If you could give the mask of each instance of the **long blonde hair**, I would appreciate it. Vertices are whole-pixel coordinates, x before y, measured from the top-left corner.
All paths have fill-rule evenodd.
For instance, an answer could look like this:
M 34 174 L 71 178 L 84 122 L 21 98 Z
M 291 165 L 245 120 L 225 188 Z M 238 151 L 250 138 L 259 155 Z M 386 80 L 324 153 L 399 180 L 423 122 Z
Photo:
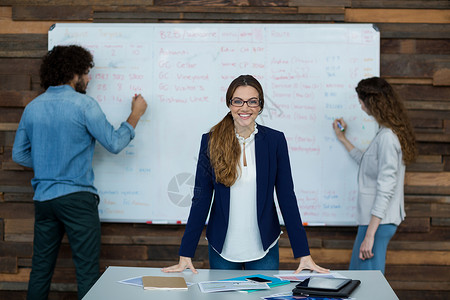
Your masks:
M 223 184 L 228 187 L 232 186 L 238 178 L 239 174 L 238 170 L 241 151 L 239 143 L 236 137 L 234 122 L 230 111 L 219 123 L 212 127 L 209 133 L 209 151 L 211 164 L 214 170 L 216 181 Z M 260 113 L 263 109 L 264 105 L 264 97 L 262 87 L 258 81 L 252 75 L 241 75 L 231 82 L 226 94 L 226 104 L 228 108 L 231 104 L 231 100 L 237 88 L 241 86 L 250 86 L 256 89 L 259 95 L 260 107 Z
M 372 77 L 360 81 L 356 89 L 359 98 L 364 104 L 371 114 L 379 124 L 389 128 L 397 135 L 402 149 L 404 163 L 407 164 L 414 161 L 416 154 L 415 137 L 408 115 L 401 99 L 388 82 L 378 77 Z

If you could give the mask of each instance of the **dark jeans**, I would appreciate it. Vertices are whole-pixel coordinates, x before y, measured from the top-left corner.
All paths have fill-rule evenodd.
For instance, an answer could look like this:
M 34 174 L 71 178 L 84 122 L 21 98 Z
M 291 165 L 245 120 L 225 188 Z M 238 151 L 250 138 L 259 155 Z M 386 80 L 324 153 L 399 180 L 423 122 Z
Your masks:
M 78 192 L 46 201 L 34 201 L 35 207 L 35 217 L 32 268 L 29 281 L 27 299 L 47 299 L 61 241 L 66 231 L 72 252 L 72 257 L 75 265 L 78 288 L 78 298 L 81 299 L 89 290 L 99 277 L 100 233 L 100 224 L 98 210 L 99 196 L 88 192 Z
M 278 241 L 269 251 L 263 258 L 257 260 L 245 262 L 232 262 L 227 260 L 223 258 L 209 245 L 209 258 L 210 268 L 213 269 L 239 270 L 279 270 L 279 252 Z

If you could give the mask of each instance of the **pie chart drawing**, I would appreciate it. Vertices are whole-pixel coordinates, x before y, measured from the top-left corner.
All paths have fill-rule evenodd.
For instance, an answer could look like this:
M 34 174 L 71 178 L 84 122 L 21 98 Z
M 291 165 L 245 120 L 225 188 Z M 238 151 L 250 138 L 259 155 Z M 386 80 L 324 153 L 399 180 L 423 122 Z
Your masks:
M 193 196 L 193 192 L 195 180 L 195 176 L 190 173 L 180 173 L 173 177 L 170 181 L 168 185 L 168 196 L 171 202 L 177 206 L 182 207 L 188 207 L 191 205 L 191 201 Z

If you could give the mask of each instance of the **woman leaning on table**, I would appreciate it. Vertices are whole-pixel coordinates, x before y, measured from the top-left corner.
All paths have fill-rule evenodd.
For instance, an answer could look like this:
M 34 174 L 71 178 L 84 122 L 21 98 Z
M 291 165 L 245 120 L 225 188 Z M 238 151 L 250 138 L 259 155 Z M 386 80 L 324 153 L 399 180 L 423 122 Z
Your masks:
M 363 152 L 353 146 L 345 136 L 347 125 L 342 118 L 334 120 L 333 126 L 336 136 L 349 152 L 351 157 L 359 164 L 358 181 L 358 195 L 357 214 L 358 230 L 352 253 L 349 270 L 380 270 L 384 275 L 387 245 L 394 234 L 398 225 L 405 219 L 404 202 L 404 188 L 405 164 L 413 161 L 416 153 L 415 146 L 415 139 L 411 125 L 402 102 L 391 86 L 383 79 L 376 77 L 360 80 L 356 90 L 362 110 L 375 119 L 379 126 L 379 130 L 367 149 Z
M 242 75 L 232 81 L 226 93 L 226 104 L 230 111 L 223 119 L 202 137 L 196 174 L 194 192 L 190 213 L 179 251 L 179 264 L 162 269 L 166 272 L 180 272 L 188 268 L 197 273 L 191 261 L 197 246 L 209 212 L 210 216 L 206 232 L 209 248 L 209 260 L 211 269 L 238 269 L 257 270 L 279 269 L 279 255 L 278 242 L 281 232 L 274 200 L 274 189 L 276 188 L 277 197 L 295 257 L 301 257 L 297 272 L 306 269 L 322 272 L 328 272 L 328 270 L 316 265 L 310 255 L 306 234 L 301 221 L 293 184 L 286 140 L 283 133 L 258 124 L 254 121 L 264 108 L 264 97 L 261 85 L 255 78 L 249 75 Z

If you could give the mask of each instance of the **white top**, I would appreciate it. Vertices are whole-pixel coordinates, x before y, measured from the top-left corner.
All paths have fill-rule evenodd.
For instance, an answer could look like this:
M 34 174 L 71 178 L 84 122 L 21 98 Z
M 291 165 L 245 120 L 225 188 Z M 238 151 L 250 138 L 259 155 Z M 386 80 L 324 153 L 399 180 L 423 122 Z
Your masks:
M 404 189 L 405 167 L 403 162 L 401 146 L 397 136 L 391 129 L 381 126 L 375 137 L 367 149 L 364 153 L 356 148 L 352 149 L 350 153 L 351 157 L 359 164 L 358 183 L 358 215 L 357 219 L 358 225 L 368 225 L 371 217 L 373 215 L 381 219 L 381 224 L 393 224 L 398 225 L 405 219 L 404 198 Z
M 255 148 L 254 138 L 258 131 L 255 124 L 255 131 L 246 139 L 241 137 L 236 133 L 241 148 L 240 167 L 240 175 L 236 181 L 230 188 L 230 205 L 229 222 L 226 236 L 221 256 L 228 261 L 239 262 L 251 261 L 263 258 L 270 248 L 266 251 L 263 250 L 257 219 L 256 182 L 256 171 Z M 244 146 L 247 166 L 244 166 Z

